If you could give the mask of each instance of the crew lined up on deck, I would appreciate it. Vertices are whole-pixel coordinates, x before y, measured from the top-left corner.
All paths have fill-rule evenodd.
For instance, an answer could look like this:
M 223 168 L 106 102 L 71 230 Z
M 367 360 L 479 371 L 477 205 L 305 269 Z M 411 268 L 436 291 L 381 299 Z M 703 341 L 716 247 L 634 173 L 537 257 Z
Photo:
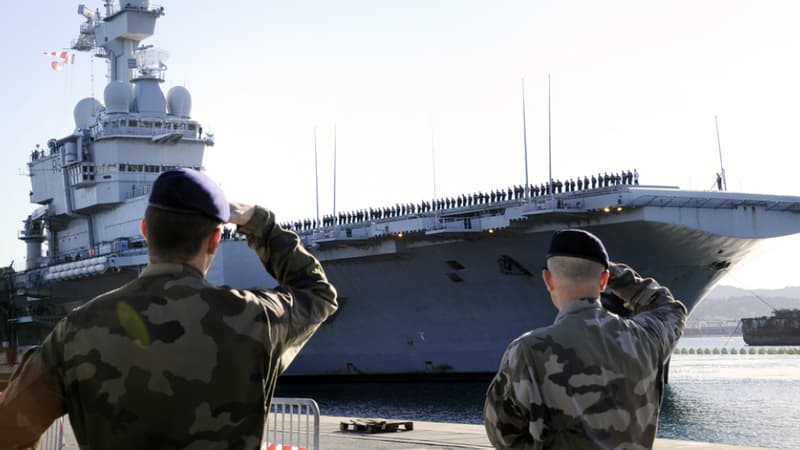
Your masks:
M 284 228 L 299 231 L 311 230 L 316 228 L 359 223 L 367 221 L 385 219 L 443 210 L 481 205 L 485 205 L 512 200 L 521 200 L 525 198 L 526 194 L 524 185 L 517 185 L 503 189 L 497 189 L 488 193 L 480 192 L 416 203 L 398 204 L 389 207 L 364 209 L 324 216 L 319 220 L 311 218 L 281 224 Z M 531 184 L 529 190 L 531 197 L 540 197 L 563 193 L 589 190 L 618 185 L 639 185 L 639 179 L 638 170 L 610 173 L 606 172 L 595 175 L 573 178 L 563 181 L 554 179 L 551 183 Z

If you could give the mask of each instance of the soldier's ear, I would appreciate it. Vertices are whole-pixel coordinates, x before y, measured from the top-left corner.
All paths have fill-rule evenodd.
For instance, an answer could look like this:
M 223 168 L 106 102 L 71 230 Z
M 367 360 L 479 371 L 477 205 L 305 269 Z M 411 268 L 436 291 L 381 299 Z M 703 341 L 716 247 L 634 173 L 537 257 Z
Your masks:
M 146 227 L 145 222 L 144 220 L 141 220 L 140 225 L 140 231 L 145 240 L 146 242 L 147 240 L 147 231 Z
M 547 269 L 546 268 L 542 270 L 542 278 L 548 291 L 548 292 L 552 292 L 554 289 L 551 272 Z
M 207 254 L 214 254 L 219 246 L 221 239 L 222 227 L 217 227 L 211 235 L 209 235 L 207 242 Z
M 601 274 L 600 283 L 600 293 L 604 292 L 607 286 L 608 281 L 609 277 L 609 271 L 607 270 L 603 270 L 605 271 Z

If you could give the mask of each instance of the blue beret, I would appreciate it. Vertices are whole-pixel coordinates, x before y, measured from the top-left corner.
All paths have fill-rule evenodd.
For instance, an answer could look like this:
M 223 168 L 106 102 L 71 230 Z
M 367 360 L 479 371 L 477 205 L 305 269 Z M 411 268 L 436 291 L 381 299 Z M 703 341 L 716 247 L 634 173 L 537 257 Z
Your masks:
M 547 258 L 555 256 L 565 256 L 581 258 L 593 261 L 602 264 L 607 270 L 609 265 L 609 258 L 606 250 L 601 240 L 591 233 L 578 229 L 566 229 L 555 232 L 552 236 L 547 254 Z
M 149 205 L 161 209 L 179 213 L 204 215 L 224 223 L 228 222 L 230 215 L 230 207 L 224 192 L 210 177 L 196 170 L 180 168 L 164 172 L 154 181 L 149 198 Z

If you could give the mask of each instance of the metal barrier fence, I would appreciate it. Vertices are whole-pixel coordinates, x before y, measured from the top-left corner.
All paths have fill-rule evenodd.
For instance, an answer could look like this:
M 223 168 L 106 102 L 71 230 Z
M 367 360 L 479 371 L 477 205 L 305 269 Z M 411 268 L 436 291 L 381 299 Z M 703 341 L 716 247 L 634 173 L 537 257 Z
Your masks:
M 265 450 L 319 450 L 319 431 L 320 415 L 317 403 L 313 399 L 291 398 L 273 398 L 267 420 L 265 432 L 261 448 Z M 64 434 L 64 417 L 62 416 L 54 421 L 41 437 L 35 450 L 61 450 L 65 447 Z
M 61 450 L 64 446 L 64 417 L 60 417 L 53 422 L 53 423 L 45 432 L 41 437 L 38 445 L 35 449 L 40 450 Z
M 313 399 L 293 398 L 273 398 L 266 424 L 266 428 L 262 446 L 262 450 L 319 450 L 319 426 L 320 418 L 319 407 Z

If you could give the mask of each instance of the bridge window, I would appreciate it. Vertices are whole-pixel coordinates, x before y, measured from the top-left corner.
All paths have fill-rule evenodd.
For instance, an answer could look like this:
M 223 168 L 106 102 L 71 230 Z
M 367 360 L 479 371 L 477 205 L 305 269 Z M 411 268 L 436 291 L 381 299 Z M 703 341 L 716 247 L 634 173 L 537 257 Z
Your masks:
M 82 166 L 83 171 L 82 180 L 85 181 L 93 181 L 95 178 L 95 167 L 96 166 L 87 164 Z

